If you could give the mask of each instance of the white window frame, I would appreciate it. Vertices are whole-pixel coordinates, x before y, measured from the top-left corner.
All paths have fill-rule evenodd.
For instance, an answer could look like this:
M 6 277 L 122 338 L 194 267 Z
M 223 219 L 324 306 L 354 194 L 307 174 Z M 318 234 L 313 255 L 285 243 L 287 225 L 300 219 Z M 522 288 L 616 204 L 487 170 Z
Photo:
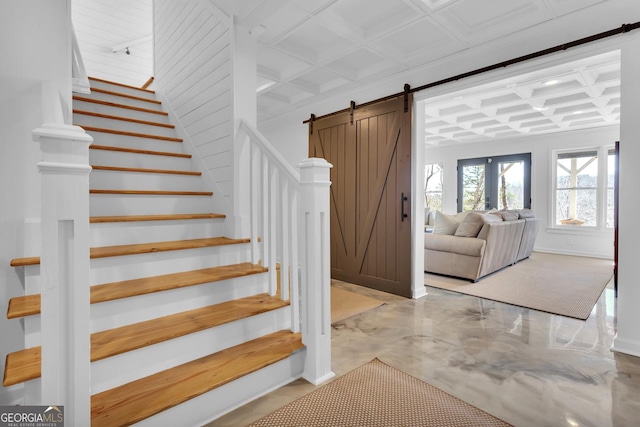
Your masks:
M 565 230 L 569 230 L 577 232 L 612 231 L 614 228 L 606 226 L 608 177 L 608 161 L 609 151 L 614 148 L 612 145 L 603 145 L 578 148 L 553 150 L 551 158 L 551 171 L 552 169 L 550 212 L 549 224 L 551 229 Z M 578 153 L 587 151 L 597 151 L 597 166 L 598 174 L 596 192 L 597 203 L 596 204 L 596 226 L 581 225 L 579 226 L 567 224 L 556 224 L 557 212 L 557 167 L 558 156 L 562 154 Z

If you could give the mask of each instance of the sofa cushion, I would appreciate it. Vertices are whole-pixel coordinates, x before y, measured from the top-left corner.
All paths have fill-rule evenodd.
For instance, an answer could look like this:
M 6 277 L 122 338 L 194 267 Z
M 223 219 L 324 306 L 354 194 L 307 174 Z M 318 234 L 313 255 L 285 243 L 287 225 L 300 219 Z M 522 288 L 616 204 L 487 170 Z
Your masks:
M 534 212 L 530 209 L 524 208 L 526 209 L 522 209 L 518 210 L 518 214 L 520 219 L 531 218 L 535 218 L 535 216 Z
M 476 237 L 485 224 L 491 222 L 501 222 L 502 220 L 501 216 L 496 216 L 491 213 L 485 213 L 485 214 L 474 212 L 470 212 L 460 224 L 454 234 L 455 236 L 464 237 Z
M 461 221 L 467 216 L 468 212 L 462 212 L 457 214 L 451 215 L 445 214 L 440 211 L 436 211 L 433 233 L 438 234 L 454 235 Z
M 517 211 L 514 211 L 502 210 L 500 211 L 495 211 L 490 213 L 497 216 L 498 216 L 504 221 L 513 221 L 519 219 L 519 215 Z

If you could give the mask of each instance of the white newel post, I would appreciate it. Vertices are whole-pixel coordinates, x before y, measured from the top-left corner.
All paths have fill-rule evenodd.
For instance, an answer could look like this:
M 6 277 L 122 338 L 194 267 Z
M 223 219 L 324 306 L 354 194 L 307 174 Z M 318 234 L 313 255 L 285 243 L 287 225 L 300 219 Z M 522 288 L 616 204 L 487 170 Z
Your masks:
M 40 143 L 41 159 L 37 166 L 41 175 L 42 203 L 41 221 L 42 227 L 41 280 L 41 336 L 42 358 L 41 365 L 42 405 L 64 405 L 66 426 L 90 426 L 90 398 L 91 394 L 90 369 L 89 228 L 89 148 L 92 138 L 81 128 L 71 125 L 47 123 L 32 132 L 34 140 Z
M 332 165 L 322 158 L 304 159 L 299 165 L 300 177 L 301 226 L 303 241 L 301 259 L 303 270 L 301 295 L 302 339 L 307 351 L 303 376 L 307 381 L 317 385 L 335 376 L 331 369 L 330 273 L 330 240 L 329 227 L 330 169 Z

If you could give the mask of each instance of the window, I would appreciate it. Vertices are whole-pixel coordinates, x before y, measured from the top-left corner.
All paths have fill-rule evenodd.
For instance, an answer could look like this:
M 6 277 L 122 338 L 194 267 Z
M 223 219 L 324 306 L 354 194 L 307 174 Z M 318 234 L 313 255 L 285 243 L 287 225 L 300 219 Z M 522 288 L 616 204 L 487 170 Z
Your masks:
M 498 209 L 516 209 L 529 208 L 531 204 L 530 187 L 531 153 L 526 153 L 519 154 L 458 160 L 458 211 Z
M 439 162 L 434 164 L 429 164 L 425 165 L 425 183 L 424 187 L 425 201 L 425 208 L 433 212 L 442 209 L 443 173 L 443 166 Z
M 613 228 L 614 220 L 615 156 L 615 150 L 605 147 L 583 150 L 555 152 L 555 199 L 554 203 L 555 209 L 555 226 L 576 226 Z

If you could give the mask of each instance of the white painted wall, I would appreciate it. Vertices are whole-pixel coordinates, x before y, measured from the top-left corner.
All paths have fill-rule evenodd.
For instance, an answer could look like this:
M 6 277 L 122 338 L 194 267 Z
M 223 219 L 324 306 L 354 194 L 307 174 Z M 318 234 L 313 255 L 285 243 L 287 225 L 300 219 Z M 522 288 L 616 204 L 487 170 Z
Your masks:
M 232 196 L 233 132 L 232 113 L 232 68 L 230 47 L 231 39 L 228 23 L 220 21 L 205 4 L 207 0 L 188 0 L 182 3 L 166 0 L 156 0 L 154 6 L 155 49 L 156 73 L 155 88 L 169 102 L 192 141 L 211 175 L 217 183 L 227 200 Z
M 640 301 L 640 286 L 638 286 L 638 277 L 640 273 L 638 254 L 638 242 L 640 242 L 640 227 L 638 227 L 638 212 L 640 212 L 640 200 L 638 188 L 640 181 L 640 169 L 637 164 L 640 157 L 640 121 L 637 116 L 640 108 L 640 40 L 636 38 L 623 47 L 622 54 L 621 116 L 619 210 L 619 240 L 618 301 L 617 335 L 614 341 L 614 350 L 640 357 L 640 312 L 638 308 Z
M 40 86 L 42 81 L 52 80 L 59 86 L 68 103 L 70 99 L 71 58 L 69 25 L 70 19 L 70 1 L 32 0 L 28 2 L 3 2 L 3 10 L 0 16 L 0 56 L 3 60 L 0 72 L 0 194 L 2 201 L 0 207 L 0 304 L 3 313 L 0 317 L 0 371 L 4 371 L 5 354 L 24 348 L 23 330 L 19 320 L 7 320 L 5 314 L 9 298 L 25 294 L 18 271 L 10 266 L 10 260 L 17 257 L 38 255 L 40 204 L 40 179 L 36 166 L 39 156 L 39 147 L 32 139 L 31 131 L 42 124 L 42 116 Z M 15 404 L 21 396 L 21 385 L 9 388 L 0 387 L 0 404 Z
M 613 229 L 602 229 L 598 230 L 575 227 L 570 229 L 553 228 L 551 196 L 553 185 L 553 150 L 591 148 L 602 146 L 612 146 L 619 138 L 619 128 L 614 126 L 594 129 L 500 140 L 494 142 L 478 144 L 469 144 L 445 147 L 427 145 L 425 151 L 425 163 L 442 163 L 444 167 L 443 194 L 443 211 L 453 213 L 457 211 L 457 160 L 462 159 L 523 153 L 532 153 L 532 209 L 542 220 L 540 229 L 536 242 L 535 250 L 558 253 L 607 258 L 613 258 Z M 571 243 L 566 242 L 569 236 Z
M 72 18 L 78 41 L 88 75 L 138 87 L 142 86 L 154 73 L 153 69 L 152 14 L 152 0 L 72 0 Z M 113 53 L 113 47 L 129 45 L 130 54 L 128 56 L 123 50 Z

